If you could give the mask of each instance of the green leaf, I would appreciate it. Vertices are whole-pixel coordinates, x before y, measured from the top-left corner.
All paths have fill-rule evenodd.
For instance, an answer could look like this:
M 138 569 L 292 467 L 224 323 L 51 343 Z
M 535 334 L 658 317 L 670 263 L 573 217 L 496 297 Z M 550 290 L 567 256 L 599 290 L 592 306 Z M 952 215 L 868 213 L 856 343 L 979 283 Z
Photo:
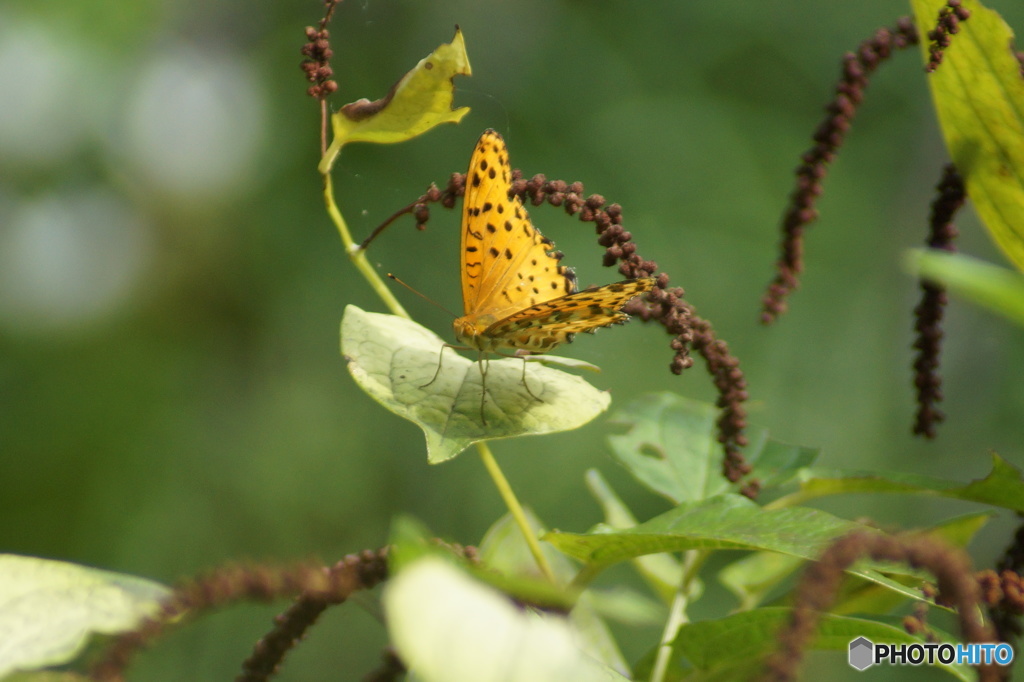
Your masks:
M 592 573 L 612 564 L 646 554 L 692 550 L 768 550 L 806 559 L 817 559 L 833 540 L 854 531 L 879 532 L 869 527 L 842 519 L 821 511 L 807 508 L 766 509 L 739 495 L 722 495 L 702 502 L 686 503 L 638 526 L 623 531 L 577 534 L 553 531 L 543 537 L 565 553 L 588 563 Z M 916 590 L 884 576 L 864 562 L 858 562 L 847 572 L 887 587 L 912 599 L 922 600 L 921 594 Z
M 755 552 L 732 563 L 722 569 L 717 576 L 720 583 L 736 596 L 739 601 L 738 610 L 749 610 L 761 604 L 770 592 L 789 576 L 798 570 L 804 562 L 802 557 L 767 551 Z
M 147 580 L 58 561 L 0 553 L 0 678 L 16 670 L 30 670 L 66 663 L 79 653 L 91 633 L 113 634 L 132 629 L 143 619 L 156 613 L 162 600 L 171 594 L 167 588 Z
M 734 487 L 722 476 L 722 450 L 717 438 L 718 410 L 712 405 L 687 399 L 672 393 L 646 394 L 629 403 L 611 418 L 611 422 L 628 426 L 629 430 L 623 434 L 608 436 L 615 457 L 639 482 L 675 503 L 705 499 Z M 812 462 L 815 456 L 814 451 L 769 441 L 765 430 L 752 430 L 749 436 L 751 445 L 746 448 L 745 455 L 754 468 L 753 475 L 766 478 L 773 484 Z
M 395 84 L 386 96 L 373 102 L 364 99 L 345 105 L 331 117 L 333 136 L 330 146 L 320 163 L 319 170 L 323 175 L 329 172 L 343 145 L 353 142 L 396 143 L 415 137 L 442 123 L 458 123 L 469 110 L 468 106 L 452 110 L 454 88 L 453 79 L 456 75 L 472 75 L 462 33 L 457 27 L 452 43 L 441 45 L 430 55 L 422 60 Z
M 1008 269 L 984 262 L 962 254 L 955 254 L 937 250 L 916 249 L 908 252 L 907 261 L 908 269 L 917 276 L 941 284 L 952 292 L 988 309 L 1019 325 L 1024 326 L 1024 276 Z
M 426 435 L 428 460 L 432 464 L 448 460 L 476 442 L 570 430 L 586 424 L 608 407 L 611 397 L 578 377 L 534 363 L 525 363 L 519 359 L 490 360 L 487 366 L 486 425 L 481 418 L 481 366 L 448 349 L 441 358 L 445 343 L 432 332 L 413 322 L 396 316 L 366 312 L 350 304 L 346 309 L 341 326 L 341 346 L 351 374 L 360 387 L 384 407 L 421 427 Z
M 719 619 L 690 623 L 681 628 L 673 644 L 673 668 L 679 676 L 673 679 L 727 680 L 758 679 L 765 658 L 778 644 L 776 632 L 790 620 L 792 612 L 790 608 L 768 607 L 735 614 Z M 816 635 L 808 645 L 811 650 L 842 651 L 844 660 L 851 641 L 862 636 L 879 643 L 923 643 L 924 639 L 909 634 L 898 625 L 873 619 L 857 618 L 826 613 L 821 615 Z M 940 666 L 934 666 L 966 681 L 975 679 L 976 675 L 970 667 L 962 665 Z M 947 635 L 939 641 L 956 643 Z
M 902 596 L 876 584 L 855 580 L 842 589 L 831 610 L 836 613 L 888 614 L 903 601 Z M 991 510 L 948 519 L 935 526 L 919 531 L 920 533 L 937 538 L 956 547 L 965 548 L 974 536 L 995 514 Z M 920 584 L 922 577 L 934 583 L 934 577 L 901 563 L 870 563 L 872 567 L 888 576 L 903 583 L 915 585 Z
M 611 435 L 608 439 L 615 457 L 639 482 L 675 503 L 704 499 L 728 488 L 729 483 L 721 474 L 721 449 L 714 436 L 717 411 L 713 406 L 686 399 L 670 393 L 646 394 L 632 401 L 610 418 L 610 423 L 629 426 L 629 431 L 620 435 Z
M 679 561 L 668 553 L 641 556 L 631 561 L 641 576 L 665 603 L 671 603 L 681 582 L 683 570 Z M 629 528 L 638 525 L 635 517 L 622 501 L 599 471 L 592 469 L 586 472 L 585 479 L 588 489 L 602 507 L 606 526 L 618 530 Z M 692 582 L 694 589 L 701 590 L 700 581 L 695 578 Z M 690 597 L 695 598 L 695 593 Z
M 403 661 L 423 682 L 561 682 L 567 680 L 610 682 L 627 678 L 587 656 L 573 641 L 577 635 L 570 623 L 562 617 L 525 610 L 517 606 L 500 593 L 479 583 L 446 562 L 428 557 L 409 566 L 390 581 L 384 592 L 383 601 L 391 639 Z
M 1024 513 L 1024 479 L 1018 470 L 999 456 L 993 453 L 993 468 L 987 476 L 973 481 L 965 485 L 961 482 L 898 472 L 866 472 L 811 469 L 804 470 L 801 475 L 800 491 L 772 503 L 802 503 L 814 498 L 831 495 L 855 493 L 916 493 L 983 503 Z
M 490 570 L 514 576 L 532 576 L 550 584 L 541 571 L 511 513 L 506 513 L 491 525 L 478 545 L 478 553 L 482 564 Z M 541 544 L 541 549 L 548 560 L 558 584 L 569 584 L 577 570 L 576 564 L 548 544 Z M 527 508 L 524 511 L 529 526 L 535 537 L 540 537 L 546 530 L 531 509 Z
M 944 139 L 951 158 L 965 181 L 968 196 L 995 242 L 1019 270 L 1024 270 L 1024 113 L 1024 81 L 1021 77 L 1019 64 L 1012 51 L 1013 32 L 998 14 L 975 0 L 964 0 L 963 6 L 971 12 L 970 19 L 959 23 L 959 32 L 953 36 L 940 65 L 929 77 L 932 95 Z M 935 27 L 939 13 L 947 0 L 912 0 L 918 32 L 923 37 Z M 929 41 L 922 39 L 921 48 L 926 61 Z

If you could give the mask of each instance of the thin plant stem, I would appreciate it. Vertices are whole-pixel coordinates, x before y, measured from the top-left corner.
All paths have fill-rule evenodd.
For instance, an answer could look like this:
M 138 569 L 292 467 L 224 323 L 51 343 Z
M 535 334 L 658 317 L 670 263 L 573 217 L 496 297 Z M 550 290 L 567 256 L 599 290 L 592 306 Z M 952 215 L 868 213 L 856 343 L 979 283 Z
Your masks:
M 346 252 L 355 266 L 392 313 L 407 319 L 411 317 L 386 285 L 366 258 L 364 250 L 354 243 L 350 232 L 334 200 L 331 176 L 328 172 L 324 176 L 324 200 L 328 214 L 338 230 Z
M 531 527 L 524 511 L 509 483 L 505 477 L 488 445 L 484 443 L 477 443 L 477 448 L 483 463 L 525 539 L 530 551 L 542 572 L 549 581 L 554 584 L 556 580 L 552 569 L 546 557 L 543 553 L 540 544 Z
M 324 199 L 327 212 L 338 231 L 346 251 L 355 266 L 392 313 L 406 319 L 412 319 L 371 265 L 365 255 L 365 250 L 355 243 L 341 213 L 336 204 L 333 193 L 333 186 L 330 174 L 326 172 L 324 176 Z M 552 583 L 556 582 L 552 568 L 543 553 L 538 540 L 529 524 L 522 507 L 488 446 L 484 443 L 478 443 L 477 447 L 484 465 L 522 533 L 531 553 L 545 577 Z
M 684 625 L 689 622 L 686 610 L 688 606 L 691 585 L 708 553 L 694 550 L 684 553 L 683 570 L 679 586 L 674 596 L 669 615 L 664 628 L 656 658 L 650 677 L 650 682 L 664 682 L 667 674 L 672 652 L 672 645 L 678 634 L 679 629 Z

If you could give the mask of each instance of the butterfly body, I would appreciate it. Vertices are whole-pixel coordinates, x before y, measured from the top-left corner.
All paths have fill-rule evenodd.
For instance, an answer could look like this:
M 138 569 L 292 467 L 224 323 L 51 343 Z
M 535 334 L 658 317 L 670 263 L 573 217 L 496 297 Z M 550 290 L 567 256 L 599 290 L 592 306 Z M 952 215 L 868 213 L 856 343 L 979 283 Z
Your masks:
M 554 244 L 533 226 L 519 197 L 511 195 L 511 168 L 505 143 L 497 132 L 488 129 L 481 137 L 474 151 L 467 174 L 461 237 L 461 264 L 464 316 L 454 320 L 454 332 L 460 342 L 479 351 L 493 353 L 508 350 L 531 353 L 543 353 L 571 340 L 578 331 L 591 333 L 601 327 L 625 322 L 629 317 L 620 310 L 627 301 L 654 287 L 654 280 L 649 278 L 620 282 L 578 292 L 574 270 L 560 264 L 561 254 L 554 250 Z

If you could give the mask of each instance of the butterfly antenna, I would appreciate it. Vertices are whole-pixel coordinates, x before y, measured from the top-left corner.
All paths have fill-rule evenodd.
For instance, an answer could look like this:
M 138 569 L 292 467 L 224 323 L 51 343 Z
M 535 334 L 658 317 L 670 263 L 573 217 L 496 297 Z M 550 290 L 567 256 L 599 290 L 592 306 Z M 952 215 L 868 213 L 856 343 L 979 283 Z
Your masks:
M 391 273 L 387 273 L 387 277 L 393 280 L 421 298 L 451 315 L 454 318 L 460 317 L 459 316 L 437 302 L 420 292 Z

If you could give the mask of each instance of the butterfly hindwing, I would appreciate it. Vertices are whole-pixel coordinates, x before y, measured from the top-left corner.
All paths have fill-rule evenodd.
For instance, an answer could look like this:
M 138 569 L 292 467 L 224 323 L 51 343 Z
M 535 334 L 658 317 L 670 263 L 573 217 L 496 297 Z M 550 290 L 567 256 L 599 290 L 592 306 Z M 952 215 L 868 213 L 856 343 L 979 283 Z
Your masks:
M 549 350 L 561 343 L 571 341 L 574 334 L 581 332 L 592 332 L 599 328 L 624 322 L 629 318 L 621 309 L 626 302 L 653 287 L 654 281 L 651 277 L 636 280 L 620 282 L 563 296 L 553 300 L 535 305 L 496 322 L 483 332 L 488 336 L 500 340 L 508 347 L 538 352 Z

